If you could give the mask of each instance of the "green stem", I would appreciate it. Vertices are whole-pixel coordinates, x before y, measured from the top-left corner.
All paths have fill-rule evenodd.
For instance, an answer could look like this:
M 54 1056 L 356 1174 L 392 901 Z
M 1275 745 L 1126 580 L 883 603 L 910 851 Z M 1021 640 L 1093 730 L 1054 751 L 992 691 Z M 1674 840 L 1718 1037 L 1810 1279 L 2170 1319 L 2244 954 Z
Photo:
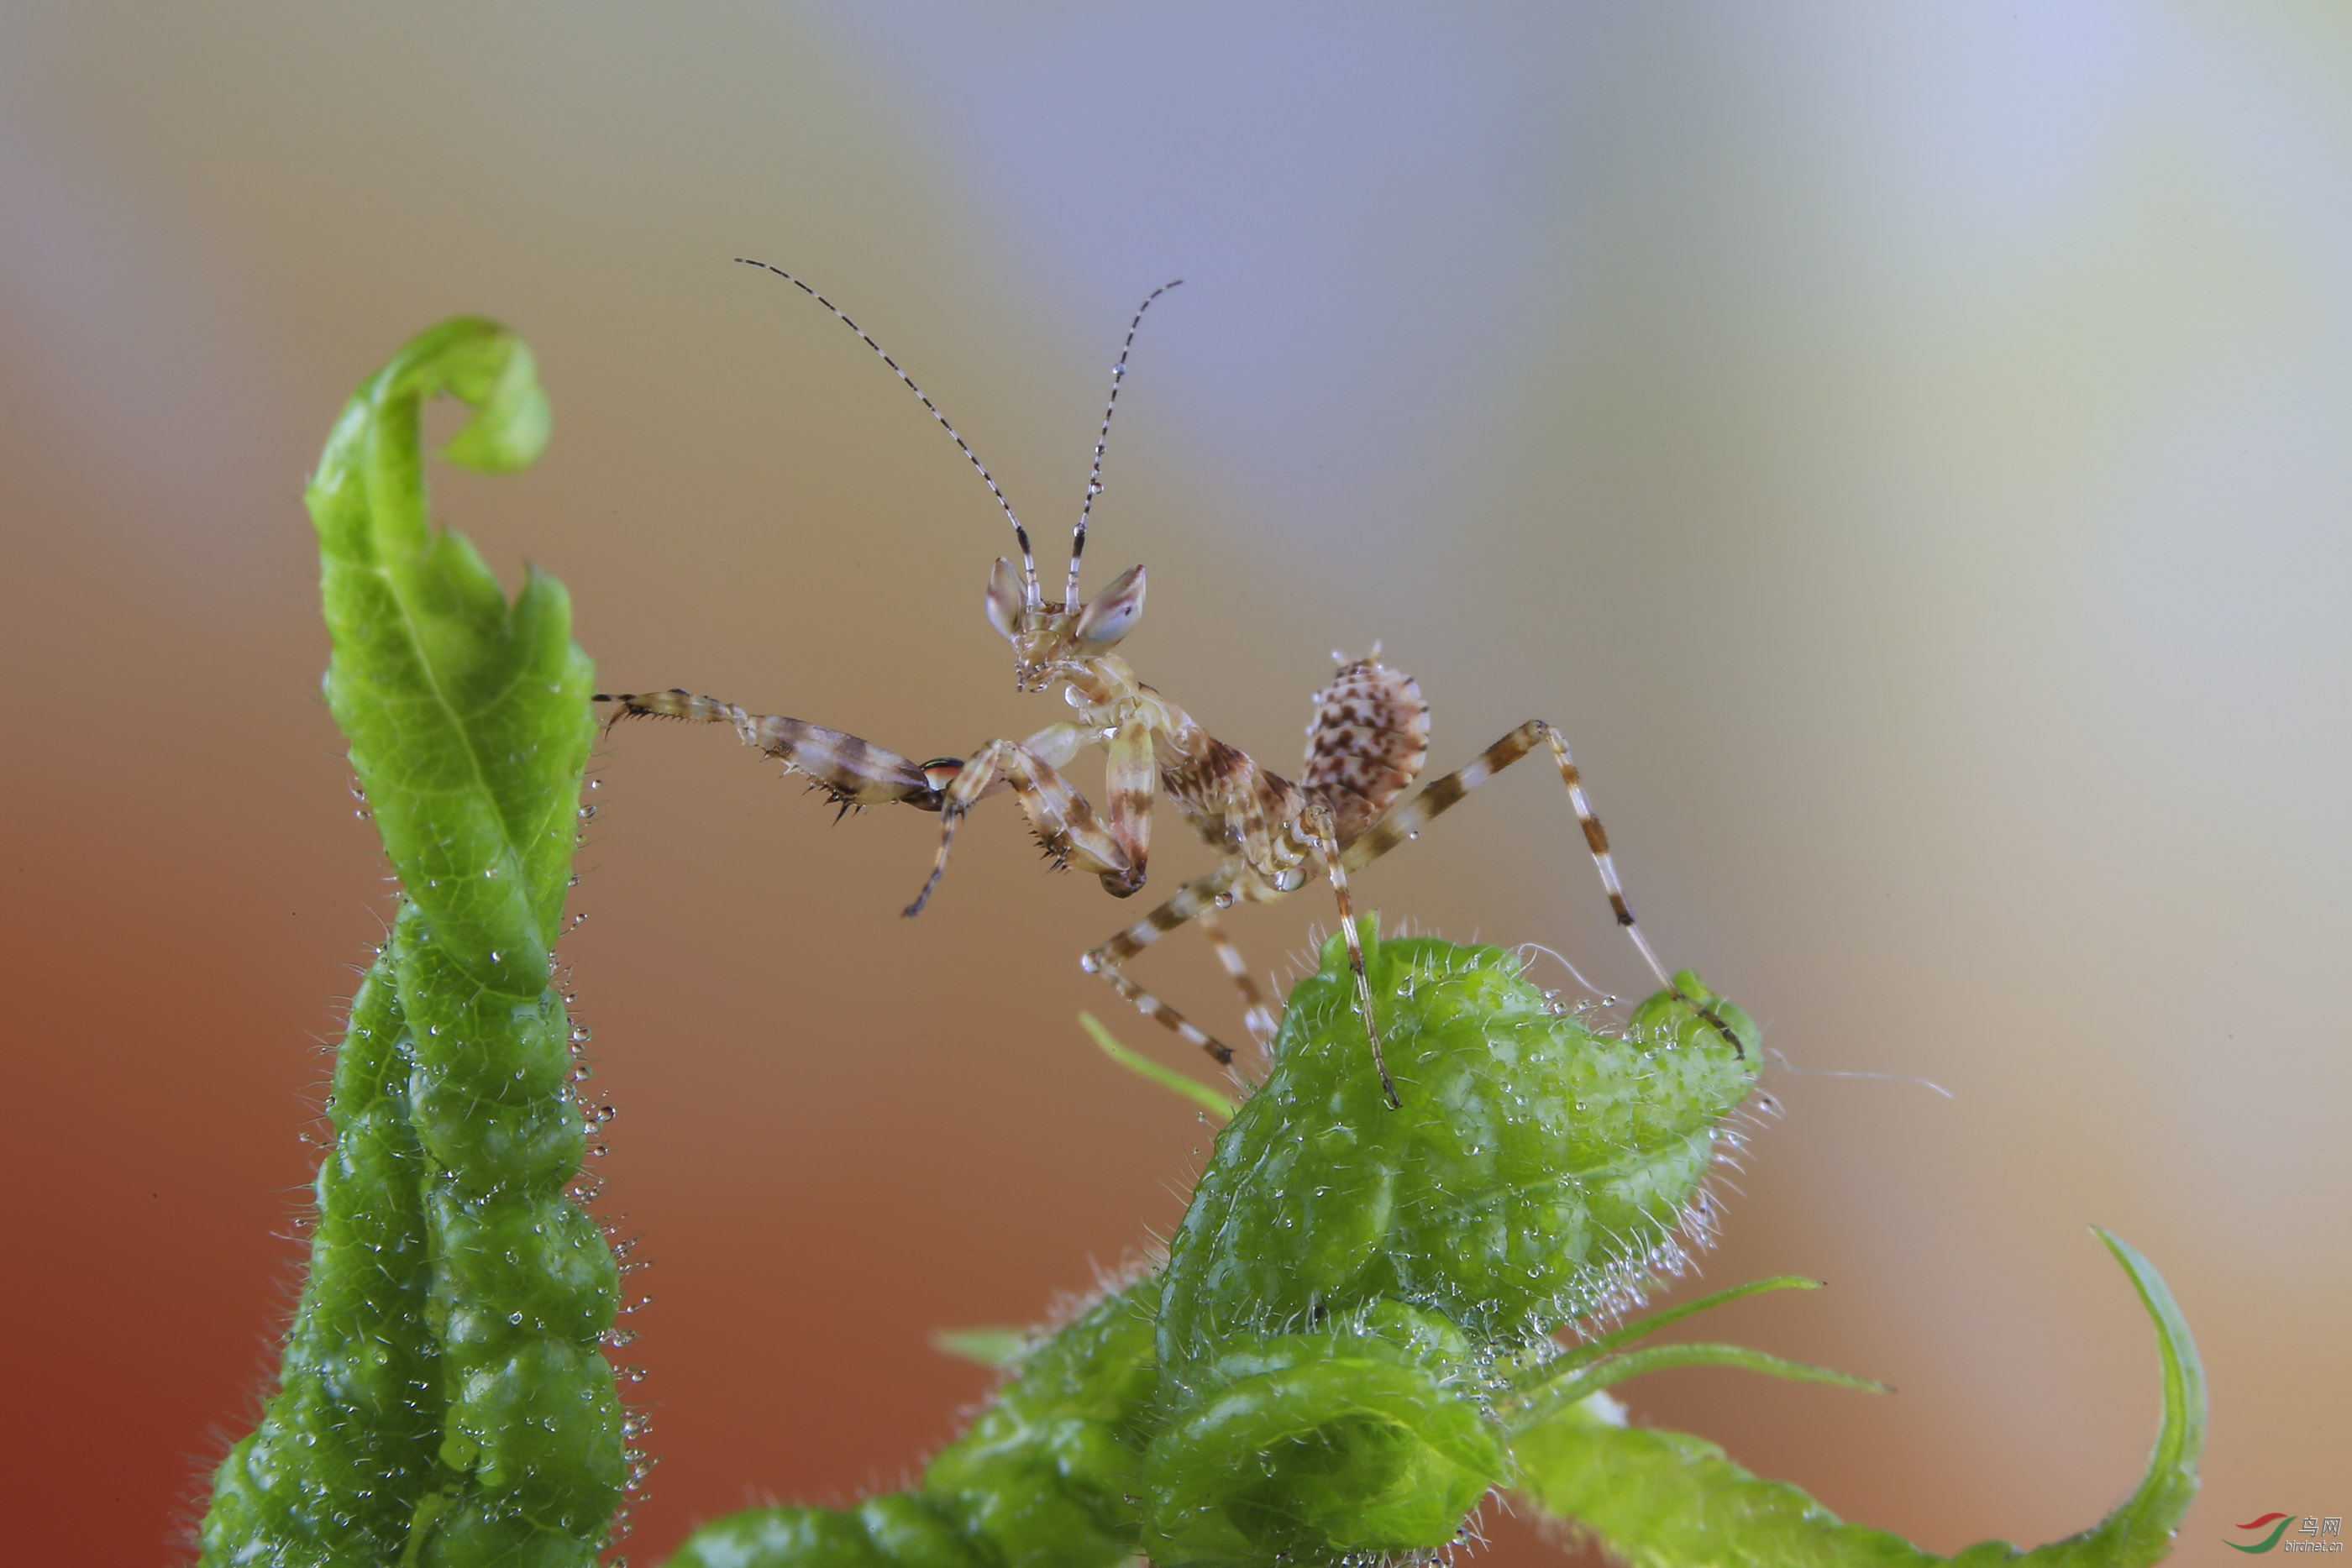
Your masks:
M 565 1195 L 586 1142 L 572 1084 L 571 1023 L 547 980 L 565 897 L 582 772 L 593 731 L 590 664 L 571 640 L 569 601 L 558 582 L 532 570 L 512 606 L 469 543 L 427 527 L 420 432 L 422 401 L 446 391 L 477 408 L 446 455 L 472 467 L 510 470 L 537 455 L 549 424 L 526 348 L 495 323 L 461 318 L 416 337 L 356 393 L 333 432 L 307 496 L 320 544 L 324 610 L 334 645 L 325 691 L 404 892 L 390 946 L 362 987 L 337 1065 L 334 1149 L 320 1170 L 319 1226 L 278 1389 L 258 1428 L 223 1462 L 201 1535 L 205 1563 L 572 1565 L 591 1563 L 606 1538 L 625 1471 L 620 1403 L 600 1343 L 618 1302 L 615 1263 L 595 1222 Z

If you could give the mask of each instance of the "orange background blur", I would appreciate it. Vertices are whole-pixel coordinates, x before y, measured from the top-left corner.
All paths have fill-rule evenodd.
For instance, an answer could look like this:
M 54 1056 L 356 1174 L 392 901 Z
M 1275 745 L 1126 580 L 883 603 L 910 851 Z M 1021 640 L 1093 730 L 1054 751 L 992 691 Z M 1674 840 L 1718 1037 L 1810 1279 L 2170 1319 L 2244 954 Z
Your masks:
M 1045 725 L 979 609 L 1004 525 L 948 442 L 849 334 L 740 253 L 803 272 L 890 346 L 999 473 L 1057 572 L 1119 330 L 1150 286 L 1183 275 L 1140 338 L 1097 509 L 1089 586 L 1145 559 L 1152 594 L 1131 658 L 1219 734 L 1286 771 L 1330 651 L 1383 643 L 1434 704 L 1434 771 L 1538 714 L 1572 737 L 1654 940 L 1754 1011 L 1790 1063 L 1941 1082 L 1771 1074 L 1785 1115 L 1758 1141 L 1709 1280 L 1805 1270 L 1832 1289 L 1739 1305 L 1708 1332 L 1892 1380 L 1887 1399 L 1696 1370 L 1634 1385 L 1633 1408 L 1937 1549 L 2085 1526 L 2132 1484 L 2157 1416 L 2147 1326 L 2087 1224 L 2111 1225 L 2164 1270 L 2199 1335 L 2213 1383 L 2208 1480 L 2179 1560 L 2218 1562 L 2229 1524 L 2269 1511 L 2350 1513 L 2346 1003 L 2352 649 L 2352 26 L 2335 5 L 1328 7 L 305 5 L 16 5 L 0 10 L 0 639 L 12 694 L 0 758 L 0 1163 L 11 1212 L 0 1557 L 95 1564 L 171 1562 L 226 1434 L 245 1429 L 286 1307 L 335 1009 L 390 903 L 315 683 L 326 654 L 299 484 L 342 398 L 414 330 L 459 310 L 510 321 L 539 350 L 557 435 L 537 470 L 497 481 L 440 472 L 436 507 L 509 575 L 528 558 L 564 578 L 608 686 L 685 685 L 931 756 Z M 925 1348 L 933 1326 L 1028 1320 L 1171 1226 L 1206 1138 L 1188 1108 L 1107 1065 L 1072 1021 L 1082 1007 L 1165 1052 L 1074 960 L 1137 909 L 1041 871 L 1009 801 L 974 820 L 932 912 L 905 923 L 937 821 L 881 812 L 839 825 L 720 732 L 634 727 L 604 745 L 571 960 L 614 1123 L 603 1207 L 644 1237 L 636 1362 L 661 1462 L 628 1552 L 655 1562 L 697 1521 L 770 1496 L 834 1500 L 903 1478 L 985 1380 Z M 1607 985 L 1640 991 L 1554 782 L 1526 769 L 1362 879 L 1391 922 L 1559 948 Z M 1230 1033 L 1239 1019 L 1199 943 L 1156 950 L 1139 976 Z M 1311 894 L 1235 922 L 1259 967 L 1283 967 L 1330 915 Z M 1202 863 L 1163 817 L 1158 888 Z M 1491 1562 L 1547 1561 L 1531 1531 L 1505 1521 Z

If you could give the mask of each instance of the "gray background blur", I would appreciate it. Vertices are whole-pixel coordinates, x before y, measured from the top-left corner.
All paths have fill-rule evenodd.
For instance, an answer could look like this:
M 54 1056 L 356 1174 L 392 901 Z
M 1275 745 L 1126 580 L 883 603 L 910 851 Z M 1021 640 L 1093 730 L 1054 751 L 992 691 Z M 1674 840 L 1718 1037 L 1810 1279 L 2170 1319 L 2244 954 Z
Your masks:
M 1004 525 L 954 450 L 859 344 L 744 253 L 814 279 L 899 356 L 997 471 L 1057 570 L 1119 330 L 1150 286 L 1182 275 L 1140 339 L 1097 510 L 1089 587 L 1137 559 L 1152 570 L 1134 663 L 1222 736 L 1286 770 L 1330 652 L 1381 641 L 1434 704 L 1434 769 L 1539 714 L 1574 740 L 1653 939 L 1753 1010 L 1795 1068 L 1929 1076 L 1947 1087 L 1773 1071 L 1784 1115 L 1758 1143 L 1708 1280 L 1806 1270 L 1832 1290 L 1741 1305 L 1708 1332 L 1890 1379 L 1888 1399 L 1688 1371 L 1633 1386 L 1633 1408 L 1936 1549 L 2087 1525 L 2131 1485 L 2157 1416 L 2147 1326 L 2087 1224 L 2113 1226 L 2166 1271 L 2201 1341 L 2214 1389 L 2207 1493 L 2182 1538 L 2190 1563 L 2259 1512 L 2352 1512 L 2347 1427 L 2346 678 L 2352 657 L 2352 14 L 2332 5 L 1498 7 L 0 6 L 0 647 L 13 684 L 0 780 L 0 1040 L 9 1086 L 11 1409 L 0 1518 L 26 1561 L 158 1562 L 226 1428 L 242 1429 L 299 1249 L 281 1239 L 315 1154 L 296 1140 L 349 975 L 389 904 L 315 685 L 325 654 L 299 484 L 342 397 L 412 332 L 458 310 L 499 316 L 536 346 L 558 423 L 544 463 L 520 478 L 439 475 L 436 509 L 510 574 L 530 558 L 565 579 L 608 686 L 689 686 L 931 756 L 1048 723 L 978 612 Z M 1205 1135 L 1182 1105 L 1110 1069 L 1071 1021 L 1088 1007 L 1139 1046 L 1167 1048 L 1074 964 L 1135 908 L 1042 871 L 1009 803 L 974 821 L 931 914 L 898 918 L 929 862 L 935 819 L 884 812 L 837 826 L 720 732 L 633 727 L 604 745 L 572 959 L 616 1121 L 604 1207 L 646 1235 L 638 1343 L 661 1466 L 630 1552 L 656 1560 L 692 1521 L 766 1497 L 839 1498 L 901 1477 L 984 1380 L 924 1348 L 931 1326 L 1026 1319 L 1172 1224 Z M 1606 985 L 1641 988 L 1551 779 L 1504 778 L 1362 883 L 1391 922 L 1560 949 Z M 1202 948 L 1181 941 L 1138 972 L 1228 1031 L 1239 1019 Z M 1259 967 L 1284 967 L 1330 913 L 1311 894 L 1235 923 Z M 1545 1560 L 1525 1525 L 1502 1521 L 1493 1562 Z M 1164 821 L 1156 887 L 1201 864 Z

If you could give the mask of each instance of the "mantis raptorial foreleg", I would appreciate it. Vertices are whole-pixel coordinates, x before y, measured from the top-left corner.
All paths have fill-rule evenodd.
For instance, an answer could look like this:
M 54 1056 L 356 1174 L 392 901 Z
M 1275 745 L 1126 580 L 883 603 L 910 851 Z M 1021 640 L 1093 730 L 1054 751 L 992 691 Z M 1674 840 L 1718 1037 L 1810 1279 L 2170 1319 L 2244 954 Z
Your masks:
M 942 838 L 933 869 L 914 902 L 904 912 L 908 917 L 920 913 L 945 872 L 959 821 L 980 800 L 1005 788 L 1013 790 L 1040 842 L 1059 865 L 1074 865 L 1096 874 L 1113 894 L 1126 897 L 1144 884 L 1152 779 L 1147 770 L 1141 779 L 1139 810 L 1131 798 L 1136 789 L 1113 796 L 1112 819 L 1107 826 L 1082 795 L 1061 773 L 1055 760 L 1066 762 L 1097 735 L 1082 727 L 1065 723 L 1052 727 L 1022 743 L 992 739 L 961 768 L 941 800 Z M 1145 757 L 1149 758 L 1149 736 L 1139 737 Z
M 806 776 L 845 809 L 892 803 L 909 804 L 924 810 L 938 810 L 946 779 L 934 776 L 935 764 L 921 764 L 849 733 L 781 716 L 755 716 L 733 704 L 673 688 L 661 693 L 596 695 L 593 701 L 617 705 L 607 727 L 624 717 L 647 716 L 729 725 L 743 742 L 782 762 L 788 771 Z

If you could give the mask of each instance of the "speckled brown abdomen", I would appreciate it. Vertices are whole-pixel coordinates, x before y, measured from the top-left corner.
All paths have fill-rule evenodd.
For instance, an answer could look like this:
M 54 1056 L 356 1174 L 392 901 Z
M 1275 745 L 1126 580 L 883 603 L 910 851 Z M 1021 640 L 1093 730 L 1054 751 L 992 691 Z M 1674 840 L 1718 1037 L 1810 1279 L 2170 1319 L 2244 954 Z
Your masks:
M 1427 706 L 1414 679 L 1371 656 L 1344 664 L 1316 699 L 1316 716 L 1307 728 L 1307 762 L 1301 783 L 1331 809 L 1339 840 L 1344 845 L 1358 837 L 1412 783 L 1425 760 L 1429 723 Z

